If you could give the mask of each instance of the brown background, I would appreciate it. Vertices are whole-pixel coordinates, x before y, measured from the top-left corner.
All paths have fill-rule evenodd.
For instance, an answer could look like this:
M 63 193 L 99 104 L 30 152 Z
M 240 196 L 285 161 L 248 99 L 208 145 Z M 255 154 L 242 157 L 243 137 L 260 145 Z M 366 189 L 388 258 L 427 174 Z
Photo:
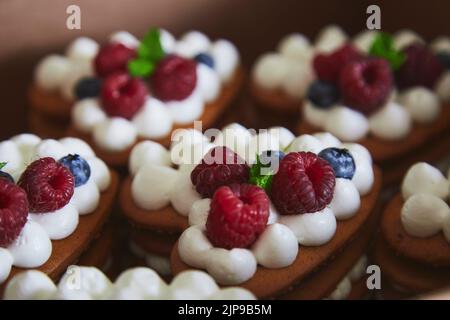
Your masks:
M 249 68 L 256 57 L 263 52 L 273 49 L 280 38 L 289 32 L 299 31 L 309 36 L 315 36 L 323 25 L 331 23 L 339 24 L 351 35 L 365 28 L 366 15 L 365 11 L 368 5 L 377 4 L 381 6 L 382 16 L 382 28 L 390 32 L 403 28 L 412 28 L 428 39 L 440 34 L 450 34 L 449 14 L 450 10 L 450 0 L 403 0 L 377 1 L 353 0 L 337 1 L 311 0 L 307 1 L 295 0 L 87 0 L 0 0 L 0 94 L 1 107 L 0 141 L 13 134 L 25 131 L 26 89 L 30 82 L 34 65 L 43 54 L 62 50 L 70 40 L 80 35 L 87 35 L 101 41 L 114 30 L 126 29 L 140 37 L 151 26 L 161 26 L 178 35 L 187 30 L 196 29 L 203 31 L 211 37 L 224 37 L 233 41 L 239 48 L 245 65 Z M 70 4 L 78 4 L 81 8 L 81 30 L 67 30 L 65 26 L 66 16 L 66 7 Z

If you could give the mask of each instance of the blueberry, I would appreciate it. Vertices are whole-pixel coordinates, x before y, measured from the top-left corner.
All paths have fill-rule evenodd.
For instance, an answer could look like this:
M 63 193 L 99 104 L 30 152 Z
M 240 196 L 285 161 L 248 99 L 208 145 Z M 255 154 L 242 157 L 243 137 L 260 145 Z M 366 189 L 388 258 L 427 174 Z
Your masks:
M 347 149 L 331 148 L 326 148 L 319 153 L 318 156 L 327 161 L 333 169 L 335 174 L 336 178 L 352 179 L 354 175 L 356 167 L 353 157 Z
M 274 160 L 279 161 L 284 158 L 285 155 L 284 152 L 277 150 L 266 150 L 268 151 L 263 151 L 259 156 L 260 161 L 262 166 L 265 167 L 270 167 Z
M 86 160 L 76 154 L 74 155 L 69 155 L 62 158 L 58 162 L 69 169 L 74 177 L 75 183 L 75 188 L 84 185 L 89 180 L 91 173 L 90 167 Z
M 96 97 L 100 94 L 101 86 L 101 80 L 97 78 L 84 78 L 80 80 L 79 80 L 75 87 L 75 94 L 78 99 L 88 98 L 92 97 Z
M 450 70 L 450 53 L 444 52 L 439 52 L 436 56 L 437 58 L 440 62 L 446 69 Z
M 333 84 L 325 81 L 317 80 L 312 83 L 309 88 L 307 94 L 308 99 L 315 105 L 320 108 L 327 108 L 331 106 L 337 102 L 340 98 L 340 94 L 338 88 Z
M 13 178 L 10 174 L 6 173 L 8 172 L 0 171 L 0 179 L 6 179 L 12 183 L 15 183 Z
M 211 68 L 214 68 L 214 60 L 211 55 L 210 55 L 206 53 L 200 53 L 194 57 L 194 60 L 198 62 L 206 65 Z

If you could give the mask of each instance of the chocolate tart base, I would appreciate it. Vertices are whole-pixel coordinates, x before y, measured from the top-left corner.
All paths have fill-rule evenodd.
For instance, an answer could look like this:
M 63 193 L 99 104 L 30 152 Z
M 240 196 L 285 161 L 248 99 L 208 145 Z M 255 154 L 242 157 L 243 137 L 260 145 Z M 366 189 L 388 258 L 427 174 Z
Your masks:
M 402 179 L 410 167 L 415 163 L 420 161 L 433 162 L 438 160 L 448 154 L 450 147 L 450 104 L 442 105 L 442 111 L 438 119 L 430 125 L 423 125 L 415 124 L 411 132 L 407 138 L 393 141 L 380 139 L 372 136 L 367 137 L 356 142 L 363 145 L 370 151 L 375 163 L 380 166 L 383 171 L 383 180 L 385 186 L 399 183 Z M 311 134 L 317 132 L 324 131 L 311 125 L 302 119 L 298 125 L 297 130 L 299 134 Z
M 103 227 L 108 218 L 115 199 L 119 181 L 118 176 L 114 171 L 111 171 L 111 182 L 109 188 L 105 191 L 101 193 L 99 204 L 95 212 L 91 214 L 80 216 L 78 225 L 75 231 L 68 237 L 62 240 L 56 240 L 52 241 L 52 254 L 48 261 L 43 265 L 35 269 L 45 273 L 54 281 L 58 281 L 60 276 L 65 272 L 68 266 L 77 263 L 82 254 L 86 252 L 95 239 L 99 237 Z M 22 271 L 29 270 L 24 268 L 13 267 L 8 278 L 0 287 L 1 292 L 8 281 L 8 280 L 16 274 Z
M 28 127 L 29 131 L 39 136 L 44 139 L 47 138 L 59 139 L 65 136 L 65 133 L 69 124 L 69 119 L 64 119 L 56 117 L 48 116 L 34 110 L 29 110 L 27 115 L 28 123 Z
M 232 80 L 228 84 L 224 85 L 218 98 L 214 101 L 205 105 L 204 111 L 201 118 L 197 120 L 202 122 L 202 129 L 205 130 L 214 126 L 230 105 L 237 99 L 244 82 L 245 73 L 242 67 L 238 67 Z M 105 161 L 109 165 L 116 167 L 126 165 L 128 161 L 130 153 L 134 145 L 125 150 L 116 152 L 103 149 L 95 143 L 90 133 L 83 133 L 78 130 L 71 124 L 66 132 L 66 135 L 80 138 L 89 143 L 99 157 Z M 171 134 L 160 139 L 150 139 L 157 142 L 169 148 L 171 141 Z M 193 123 L 186 125 L 174 125 L 172 132 L 177 129 L 186 128 L 191 128 L 195 125 Z M 138 138 L 137 144 L 140 141 L 149 139 L 145 138 Z
M 381 188 L 381 171 L 374 166 L 375 180 L 371 193 L 361 198 L 361 207 L 357 214 L 351 219 L 344 221 L 338 221 L 337 226 L 337 230 L 333 238 L 327 243 L 318 247 L 310 247 L 302 246 L 296 259 L 290 266 L 279 269 L 269 269 L 259 266 L 254 276 L 251 279 L 239 285 L 254 293 L 259 298 L 272 298 L 283 295 L 288 295 L 290 290 L 301 284 L 316 272 L 330 263 L 339 253 L 344 252 L 345 248 L 353 242 L 360 234 L 367 233 L 365 227 L 376 219 L 378 200 Z M 182 261 L 178 253 L 178 247 L 177 245 L 172 249 L 171 262 L 172 270 L 174 274 L 178 274 L 184 270 L 193 269 Z M 355 255 L 354 260 L 349 263 L 348 267 L 329 288 L 330 292 L 335 288 L 338 283 L 361 255 L 364 250 L 362 249 L 357 255 Z M 317 297 L 324 297 L 328 293 L 327 290 L 321 290 L 317 293 Z M 311 294 L 311 299 L 316 297 Z

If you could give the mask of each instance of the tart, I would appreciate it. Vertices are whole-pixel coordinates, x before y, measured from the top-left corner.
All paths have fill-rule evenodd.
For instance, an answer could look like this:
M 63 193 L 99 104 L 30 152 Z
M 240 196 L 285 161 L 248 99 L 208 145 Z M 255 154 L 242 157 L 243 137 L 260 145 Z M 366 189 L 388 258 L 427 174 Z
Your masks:
M 409 167 L 417 161 L 436 161 L 443 157 L 450 146 L 450 66 L 449 62 L 450 50 L 450 38 L 438 38 L 428 46 L 420 37 L 411 31 L 403 31 L 393 36 L 386 33 L 367 31 L 359 35 L 352 41 L 347 42 L 328 54 L 319 53 L 314 56 L 312 64 L 316 78 L 311 84 L 303 105 L 303 116 L 298 123 L 298 132 L 305 134 L 326 130 L 342 140 L 358 142 L 368 148 L 377 164 L 383 169 L 385 185 L 391 185 L 399 182 Z
M 0 276 L 0 289 L 3 290 L 6 281 L 19 272 L 29 269 L 37 269 L 56 281 L 70 264 L 81 261 L 101 267 L 106 265 L 112 245 L 112 231 L 110 227 L 102 229 L 108 219 L 118 187 L 118 176 L 101 161 L 86 143 L 76 138 L 51 139 L 43 140 L 32 134 L 22 134 L 0 143 L 0 160 L 2 168 L 0 172 L 1 197 L 2 205 L 1 213 Z M 104 252 L 92 253 L 92 250 L 100 250 Z
M 229 129 L 225 128 L 217 140 L 219 146 L 225 139 L 225 147 L 213 147 L 191 171 L 191 181 L 200 197 L 192 203 L 189 212 L 189 227 L 181 235 L 171 253 L 171 269 L 174 274 L 192 268 L 206 270 L 221 286 L 238 285 L 248 289 L 259 298 L 302 298 L 316 299 L 328 297 L 365 252 L 376 218 L 376 206 L 381 186 L 381 174 L 377 168 L 373 167 L 370 155 L 365 148 L 357 144 L 343 144 L 331 134 L 325 133 L 295 137 L 285 128 L 268 129 L 253 135 L 232 123 Z M 332 274 L 325 272 L 324 280 L 315 290 L 305 289 L 313 287 L 308 281 L 329 265 L 333 268 Z M 339 268 L 334 269 L 340 256 Z
M 392 198 L 384 210 L 381 220 L 381 231 L 376 243 L 373 254 L 374 262 L 380 266 L 386 290 L 386 297 L 407 297 L 436 290 L 450 285 L 450 211 L 448 203 L 449 189 L 449 180 L 437 169 L 423 161 L 412 166 L 408 171 L 402 183 L 401 191 Z M 385 294 L 382 286 L 382 294 Z
M 206 35 L 197 31 L 188 32 L 177 41 L 170 33 L 162 29 L 153 28 L 140 40 L 123 31 L 112 34 L 107 43 L 100 47 L 95 41 L 84 37 L 79 38 L 69 45 L 65 55 L 48 55 L 36 67 L 35 82 L 30 90 L 31 113 L 30 122 L 36 132 L 63 129 L 61 134 L 80 137 L 89 142 L 98 155 L 110 165 L 119 166 L 126 165 L 130 150 L 140 140 L 150 139 L 169 146 L 172 130 L 191 127 L 196 120 L 201 121 L 205 129 L 213 125 L 237 96 L 243 83 L 244 73 L 239 61 L 239 54 L 232 42 L 222 39 L 212 42 Z
M 51 279 L 44 273 L 36 270 L 26 271 L 16 275 L 8 284 L 4 296 L 4 300 L 50 300 L 54 299 L 61 300 L 181 300 L 255 300 L 254 295 L 247 290 L 237 287 L 225 289 L 220 289 L 213 279 L 208 274 L 198 271 L 187 271 L 174 278 L 171 283 L 167 283 L 159 277 L 157 273 L 151 269 L 142 267 L 129 269 L 122 272 L 113 284 L 109 278 L 95 267 L 77 266 L 71 265 L 58 283 Z

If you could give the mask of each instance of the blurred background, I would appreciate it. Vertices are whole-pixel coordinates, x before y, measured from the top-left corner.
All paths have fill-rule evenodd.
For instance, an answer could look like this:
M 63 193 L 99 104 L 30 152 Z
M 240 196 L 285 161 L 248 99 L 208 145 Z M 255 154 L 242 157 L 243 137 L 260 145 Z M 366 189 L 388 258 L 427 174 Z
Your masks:
M 223 37 L 233 41 L 240 51 L 244 65 L 249 69 L 259 54 L 274 49 L 281 37 L 291 32 L 301 32 L 313 38 L 324 25 L 332 23 L 338 24 L 352 36 L 366 27 L 366 7 L 374 3 L 381 7 L 382 30 L 394 31 L 404 28 L 411 28 L 427 39 L 433 38 L 439 34 L 450 34 L 450 24 L 448 16 L 450 11 L 450 0 L 403 0 L 377 1 L 355 0 L 207 0 L 56 0 L 0 0 L 0 91 L 1 111 L 0 140 L 26 130 L 25 117 L 27 101 L 26 94 L 32 78 L 34 65 L 44 54 L 52 52 L 62 52 L 69 41 L 78 36 L 85 35 L 102 42 L 113 30 L 127 30 L 139 37 L 151 26 L 159 26 L 167 29 L 176 35 L 194 29 L 204 32 L 212 38 Z M 71 3 L 81 7 L 81 30 L 67 30 L 66 25 L 66 9 Z

